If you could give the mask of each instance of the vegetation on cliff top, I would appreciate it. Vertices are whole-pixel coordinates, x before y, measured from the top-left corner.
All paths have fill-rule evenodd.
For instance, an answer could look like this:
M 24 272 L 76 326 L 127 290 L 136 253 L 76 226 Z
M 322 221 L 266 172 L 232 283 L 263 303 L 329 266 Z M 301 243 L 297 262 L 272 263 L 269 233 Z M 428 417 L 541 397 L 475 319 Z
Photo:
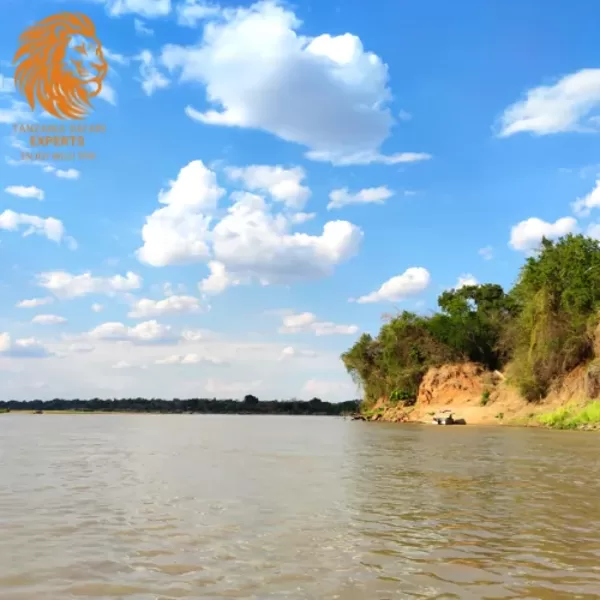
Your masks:
M 599 320 L 600 296 L 600 246 L 597 241 L 582 235 L 569 235 L 555 242 L 543 238 L 538 254 L 527 259 L 521 269 L 514 287 L 506 293 L 500 285 L 490 283 L 465 287 L 445 292 L 438 297 L 439 311 L 428 317 L 405 311 L 385 323 L 376 338 L 366 333 L 341 357 L 347 370 L 364 391 L 364 403 L 366 408 L 382 396 L 393 402 L 414 403 L 422 377 L 429 368 L 450 362 L 475 361 L 492 370 L 508 367 L 512 380 L 526 400 L 536 401 L 546 397 L 552 383 L 577 366 L 594 358 L 594 332 Z

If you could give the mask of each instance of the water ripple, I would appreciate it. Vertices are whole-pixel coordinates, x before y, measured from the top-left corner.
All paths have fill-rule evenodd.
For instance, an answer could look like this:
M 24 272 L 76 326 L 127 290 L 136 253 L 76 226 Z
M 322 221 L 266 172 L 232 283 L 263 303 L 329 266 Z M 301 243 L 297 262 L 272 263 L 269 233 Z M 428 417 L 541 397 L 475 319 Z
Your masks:
M 0 597 L 10 600 L 158 600 L 219 598 L 321 600 L 451 599 L 598 599 L 600 595 L 600 436 L 557 432 L 501 429 L 410 427 L 356 423 L 332 418 L 179 416 L 3 415 L 0 419 L 0 457 L 3 465 L 0 486 Z

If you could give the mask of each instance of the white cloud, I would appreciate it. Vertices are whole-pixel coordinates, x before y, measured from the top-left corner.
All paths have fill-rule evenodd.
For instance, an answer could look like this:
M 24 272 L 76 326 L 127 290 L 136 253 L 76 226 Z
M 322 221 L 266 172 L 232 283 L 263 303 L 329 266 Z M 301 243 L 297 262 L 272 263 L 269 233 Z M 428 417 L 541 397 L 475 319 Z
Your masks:
M 307 332 L 311 332 L 318 336 L 341 334 L 342 335 L 352 335 L 358 332 L 359 328 L 355 325 L 344 325 L 327 322 L 318 321 L 315 314 L 308 312 L 303 313 L 285 315 L 282 320 L 283 324 L 279 329 L 279 333 L 288 334 L 293 334 Z
M 151 96 L 155 91 L 166 88 L 170 85 L 170 80 L 158 70 L 155 60 L 152 54 L 149 50 L 143 50 L 137 57 L 140 62 L 140 66 L 139 70 L 140 78 L 139 80 L 142 86 L 143 91 L 147 96 Z
M 132 318 L 146 318 L 174 314 L 192 313 L 207 309 L 207 307 L 202 305 L 199 298 L 188 296 L 171 295 L 163 300 L 154 300 L 145 298 L 136 301 L 127 315 Z
M 222 9 L 218 6 L 201 0 L 185 0 L 177 6 L 177 21 L 180 26 L 196 27 L 199 22 L 209 18 L 218 16 L 222 13 Z
M 129 363 L 125 361 L 120 361 L 116 363 L 113 366 L 114 369 L 127 369 L 132 368 L 132 365 Z
M 301 185 L 306 175 L 304 169 L 300 167 L 287 169 L 280 166 L 253 165 L 246 167 L 227 167 L 225 170 L 230 179 L 243 182 L 246 190 L 268 192 L 274 200 L 281 202 L 291 209 L 296 210 L 301 210 L 310 196 L 310 191 L 308 187 Z
M 34 234 L 41 235 L 52 241 L 59 243 L 63 238 L 65 231 L 63 224 L 60 220 L 51 217 L 47 218 L 15 212 L 8 209 L 0 214 L 0 228 L 9 231 L 17 231 L 22 227 L 27 227 L 23 234 L 24 237 Z
M 600 224 L 598 223 L 592 223 L 590 224 L 589 224 L 586 230 L 586 236 L 590 237 L 596 240 L 600 240 Z
M 134 29 L 136 33 L 140 36 L 154 36 L 154 31 L 145 24 L 142 20 L 135 18 L 134 21 Z
M 127 272 L 125 276 L 117 275 L 110 277 L 96 277 L 87 272 L 80 275 L 74 275 L 64 271 L 43 272 L 37 276 L 37 285 L 46 289 L 58 296 L 70 298 L 84 296 L 90 294 L 98 294 L 113 295 L 120 292 L 128 292 L 142 287 L 142 278 L 135 273 Z
M 59 169 L 55 169 L 55 173 L 57 177 L 65 179 L 70 179 L 72 180 L 80 178 L 80 171 L 70 168 L 65 170 Z
M 348 396 L 347 400 L 353 399 L 349 396 L 356 392 L 356 391 L 350 383 L 342 381 L 328 381 L 324 380 L 310 379 L 304 385 L 302 389 L 303 396 L 307 396 L 318 397 L 326 401 L 333 395 L 338 396 L 341 394 L 347 394 Z
M 485 260 L 491 260 L 493 257 L 493 249 L 490 245 L 485 247 L 481 248 L 478 252 L 481 257 Z
M 7 94 L 11 94 L 15 92 L 15 85 L 13 77 L 6 77 L 0 74 L 0 94 L 6 93 Z
M 10 108 L 0 108 L 0 124 L 11 124 L 29 122 L 35 121 L 34 114 L 28 104 L 22 101 L 12 100 L 11 103 Z
M 215 174 L 204 166 L 203 161 L 193 161 L 180 170 L 176 180 L 171 182 L 168 191 L 160 190 L 158 201 L 166 206 L 157 210 L 148 217 L 142 229 L 143 246 L 136 253 L 141 262 L 155 266 L 163 266 L 196 261 L 209 258 L 209 251 L 206 239 L 212 213 L 216 210 L 217 203 L 225 191 L 218 186 Z
M 137 252 L 138 259 L 147 264 L 161 266 L 194 262 L 207 262 L 212 275 L 201 283 L 201 290 L 214 292 L 224 289 L 228 286 L 255 279 L 264 285 L 318 278 L 331 274 L 336 265 L 356 255 L 364 234 L 358 227 L 346 221 L 333 221 L 325 224 L 321 235 L 311 235 L 291 232 L 292 219 L 283 214 L 275 214 L 263 197 L 247 192 L 235 192 L 230 196 L 234 202 L 227 210 L 227 214 L 210 229 L 217 209 L 217 203 L 225 191 L 219 187 L 214 173 L 205 167 L 201 161 L 193 161 L 181 170 L 176 181 L 171 183 L 170 190 L 160 192 L 159 202 L 167 205 L 148 216 L 142 231 L 143 245 Z
M 103 46 L 103 55 L 109 62 L 113 62 L 117 64 L 125 66 L 125 65 L 129 64 L 129 58 L 124 55 L 120 53 L 115 52 L 111 50 L 105 46 Z
M 73 343 L 68 346 L 68 351 L 71 353 L 80 354 L 93 352 L 95 349 L 95 347 L 89 344 L 81 343 Z
M 40 315 L 36 315 L 32 320 L 32 324 L 51 325 L 62 324 L 67 322 L 66 318 L 57 315 L 49 314 L 44 314 Z
M 121 16 L 127 14 L 136 14 L 146 18 L 153 18 L 165 16 L 169 14 L 171 10 L 171 0 L 92 0 L 105 5 L 107 11 L 110 16 Z
M 21 308 L 34 308 L 52 303 L 55 300 L 51 297 L 47 297 L 43 298 L 38 298 L 22 300 L 16 304 L 16 307 Z
M 283 349 L 281 353 L 280 360 L 283 360 L 295 358 L 313 358 L 317 356 L 317 353 L 311 350 L 307 350 L 297 349 L 291 346 L 288 346 Z
M 316 213 L 310 213 L 301 212 L 290 215 L 290 220 L 291 224 L 295 225 L 299 225 L 308 222 L 316 217 Z
M 222 20 L 210 22 L 205 28 L 201 43 L 195 46 L 168 45 L 163 48 L 161 60 L 170 71 L 179 71 L 181 82 L 200 82 L 206 86 L 206 98 L 215 107 L 202 112 L 188 106 L 185 112 L 191 118 L 204 124 L 259 129 L 269 132 L 283 139 L 308 147 L 310 159 L 331 161 L 341 164 L 393 163 L 415 160 L 417 153 L 396 154 L 392 157 L 384 157 L 379 152 L 380 146 L 388 136 L 394 120 L 387 106 L 392 97 L 388 85 L 388 68 L 376 54 L 365 51 L 359 38 L 349 33 L 337 36 L 325 34 L 314 37 L 299 35 L 296 31 L 302 23 L 291 11 L 269 0 L 256 3 L 249 7 L 225 10 Z
M 425 161 L 432 158 L 431 154 L 419 152 L 408 152 L 398 153 L 391 155 L 383 155 L 378 152 L 370 151 L 358 152 L 350 154 L 345 154 L 340 152 L 320 151 L 310 151 L 305 155 L 312 160 L 322 162 L 330 162 L 336 166 L 364 165 L 375 164 L 393 165 Z
M 576 200 L 572 205 L 573 210 L 576 215 L 583 217 L 589 216 L 592 209 L 600 207 L 600 179 L 597 179 L 594 188 L 585 196 Z
M 351 204 L 366 204 L 370 203 L 379 204 L 383 204 L 388 199 L 393 196 L 393 192 L 385 186 L 371 188 L 365 188 L 353 194 L 349 192 L 347 188 L 336 189 L 329 193 L 330 202 L 327 206 L 328 210 L 339 208 Z
M 98 303 L 94 303 L 91 307 L 92 311 L 97 313 L 101 312 L 104 308 L 103 305 L 102 305 Z
M 408 112 L 404 110 L 400 110 L 398 114 L 398 118 L 403 121 L 407 121 L 412 119 L 412 115 Z
M 129 341 L 135 344 L 166 344 L 175 343 L 177 339 L 170 326 L 161 324 L 155 320 L 151 320 L 140 323 L 134 327 L 130 327 L 120 322 L 108 322 L 100 325 L 88 332 L 87 336 L 93 339 L 100 340 L 123 341 Z
M 210 294 L 217 294 L 221 293 L 231 286 L 239 285 L 242 281 L 234 277 L 226 271 L 225 265 L 217 261 L 209 261 L 208 266 L 210 271 L 210 275 L 199 283 L 199 287 L 201 291 Z
M 190 342 L 197 342 L 203 340 L 207 337 L 206 332 L 201 330 L 194 330 L 188 329 L 183 331 L 181 337 L 183 341 Z
M 9 186 L 5 188 L 5 192 L 14 196 L 31 199 L 43 200 L 45 196 L 44 191 L 39 188 L 35 186 L 26 186 L 17 185 L 13 186 Z
M 13 342 L 9 333 L 0 333 L 0 357 L 17 358 L 41 358 L 49 356 L 50 354 L 46 347 L 40 342 L 34 338 L 17 339 Z
M 115 89 L 105 80 L 103 83 L 102 88 L 99 94 L 98 93 L 98 98 L 102 99 L 113 106 L 117 106 L 117 94 Z
M 517 102 L 506 109 L 500 120 L 500 136 L 505 137 L 522 132 L 529 132 L 535 135 L 544 135 L 572 131 L 600 131 L 599 125 L 592 112 L 600 110 L 600 69 L 583 69 L 572 74 L 565 76 L 553 85 L 541 86 L 528 91 L 525 98 Z
M 165 358 L 156 360 L 154 364 L 161 365 L 170 365 L 179 364 L 184 365 L 205 363 L 215 365 L 226 365 L 223 361 L 215 357 L 205 356 L 201 356 L 195 353 L 190 353 L 183 355 L 171 355 Z
M 430 274 L 425 268 L 419 267 L 410 267 L 403 274 L 395 276 L 383 283 L 378 290 L 364 296 L 358 298 L 356 302 L 361 303 L 392 302 L 399 301 L 422 292 L 429 286 L 431 279 Z
M 559 219 L 554 223 L 546 222 L 538 218 L 530 218 L 519 223 L 512 227 L 509 245 L 515 250 L 528 252 L 534 250 L 538 247 L 543 237 L 552 240 L 556 239 L 577 231 L 577 223 L 575 219 L 571 217 L 564 217 Z
M 475 286 L 479 284 L 477 279 L 473 275 L 469 274 L 463 274 L 459 276 L 459 277 L 454 287 L 457 290 L 469 286 Z

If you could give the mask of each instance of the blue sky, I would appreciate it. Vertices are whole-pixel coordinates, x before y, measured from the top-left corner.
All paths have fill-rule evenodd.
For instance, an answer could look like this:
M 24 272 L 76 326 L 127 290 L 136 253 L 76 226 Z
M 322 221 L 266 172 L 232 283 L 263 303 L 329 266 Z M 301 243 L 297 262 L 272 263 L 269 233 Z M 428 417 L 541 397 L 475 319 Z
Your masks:
M 14 398 L 88 397 L 93 396 L 234 397 L 253 392 L 261 398 L 319 397 L 335 402 L 358 394 L 338 357 L 363 332 L 377 333 L 383 314 L 402 310 L 434 310 L 439 292 L 471 280 L 511 286 L 524 259 L 544 235 L 553 238 L 575 230 L 600 238 L 595 212 L 600 203 L 600 70 L 596 22 L 587 3 L 525 0 L 518 3 L 427 0 L 283 4 L 275 2 L 217 4 L 188 0 L 93 0 L 86 2 L 0 0 L 0 123 L 2 159 L 0 168 L 0 363 L 3 396 Z M 85 124 L 105 124 L 107 132 L 86 135 L 86 147 L 97 154 L 96 160 L 28 162 L 20 159 L 29 135 L 12 133 L 14 124 L 56 125 L 59 121 L 29 107 L 12 85 L 12 61 L 20 31 L 44 17 L 62 11 L 82 11 L 93 20 L 111 70 Z

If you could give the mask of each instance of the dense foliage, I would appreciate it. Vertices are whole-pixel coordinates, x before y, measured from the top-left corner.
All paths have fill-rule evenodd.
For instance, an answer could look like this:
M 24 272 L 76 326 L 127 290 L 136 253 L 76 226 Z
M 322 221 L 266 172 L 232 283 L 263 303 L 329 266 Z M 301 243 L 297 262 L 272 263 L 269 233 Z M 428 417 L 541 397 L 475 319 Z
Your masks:
M 358 401 L 350 401 L 339 403 L 322 402 L 318 397 L 308 401 L 261 401 L 253 395 L 247 395 L 243 401 L 234 400 L 200 399 L 175 399 L 171 400 L 135 398 L 119 399 L 96 399 L 83 400 L 79 399 L 69 400 L 64 399 L 23 401 L 0 401 L 0 412 L 12 410 L 105 412 L 175 413 L 247 414 L 329 415 L 344 415 L 356 412 Z
M 367 405 L 382 397 L 408 404 L 415 401 L 421 379 L 429 367 L 449 362 L 471 361 L 480 363 L 491 370 L 509 367 L 513 380 L 527 400 L 538 400 L 547 395 L 551 383 L 576 366 L 593 358 L 594 331 L 597 324 L 600 295 L 600 246 L 597 241 L 580 235 L 569 235 L 555 242 L 544 239 L 538 252 L 527 260 L 520 272 L 515 286 L 507 293 L 497 284 L 469 286 L 444 292 L 438 299 L 439 311 L 427 317 L 405 311 L 384 324 L 376 338 L 365 333 L 342 357 L 346 369 L 364 391 L 364 400 Z

